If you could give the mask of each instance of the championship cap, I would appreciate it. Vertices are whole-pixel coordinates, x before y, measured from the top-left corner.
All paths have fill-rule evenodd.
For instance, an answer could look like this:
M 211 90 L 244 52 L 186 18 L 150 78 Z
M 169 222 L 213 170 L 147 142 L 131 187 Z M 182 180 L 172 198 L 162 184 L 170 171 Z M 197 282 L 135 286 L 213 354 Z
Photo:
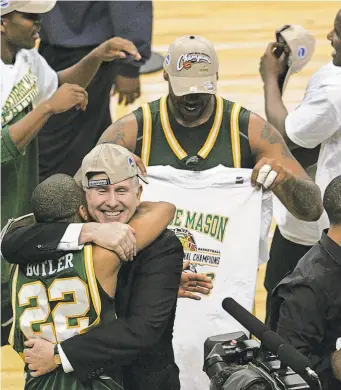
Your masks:
M 276 34 L 280 35 L 288 46 L 290 50 L 289 58 L 288 63 L 289 68 L 285 77 L 282 89 L 283 92 L 285 88 L 290 76 L 291 75 L 300 71 L 310 60 L 314 52 L 315 46 L 316 41 L 312 34 L 305 29 L 299 25 L 286 25 L 277 30 Z
M 56 0 L 41 0 L 31 1 L 19 0 L 15 1 L 7 0 L 1 0 L 1 15 L 5 15 L 15 11 L 26 13 L 40 14 L 49 12 L 56 4 Z
M 175 40 L 170 46 L 167 54 L 165 57 L 163 66 L 165 71 L 168 73 L 171 86 L 175 95 L 180 96 L 193 93 L 199 93 L 216 94 L 217 88 L 217 74 L 219 66 L 216 52 L 212 43 L 203 37 L 197 36 L 184 36 Z
M 103 143 L 92 149 L 83 159 L 81 169 L 81 180 L 83 187 L 90 188 L 111 184 L 115 184 L 133 177 L 138 176 L 143 182 L 148 183 L 146 178 L 139 174 L 138 169 L 131 153 L 125 148 L 116 144 Z M 90 173 L 100 173 L 103 172 L 108 176 L 108 179 L 93 180 L 89 180 L 87 175 Z

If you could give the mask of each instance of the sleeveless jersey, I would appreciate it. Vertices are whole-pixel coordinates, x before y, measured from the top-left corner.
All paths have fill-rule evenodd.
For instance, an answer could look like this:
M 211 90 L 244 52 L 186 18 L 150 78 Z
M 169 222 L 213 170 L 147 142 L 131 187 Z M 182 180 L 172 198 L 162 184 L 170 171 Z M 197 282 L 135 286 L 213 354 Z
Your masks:
M 67 253 L 56 262 L 48 260 L 40 264 L 30 264 L 22 267 L 16 266 L 12 276 L 11 287 L 13 318 L 13 324 L 9 338 L 9 342 L 18 354 L 23 358 L 24 341 L 34 336 L 46 339 L 54 343 L 59 343 L 69 338 L 86 332 L 100 323 L 112 320 L 116 316 L 112 307 L 107 306 L 105 312 L 102 312 L 102 305 L 99 287 L 97 283 L 92 260 L 92 245 L 85 245 L 82 251 Z M 123 389 L 120 385 L 120 377 L 117 382 L 110 378 L 95 380 L 88 386 L 83 384 L 74 373 L 65 374 L 61 366 L 49 374 L 36 378 L 32 378 L 26 364 L 26 380 L 25 389 L 47 389 L 68 389 L 72 390 L 85 389 Z
M 265 262 L 268 258 L 267 241 L 272 215 L 272 200 L 271 193 L 265 193 L 252 187 L 250 181 L 252 169 L 232 169 L 221 166 L 201 172 L 195 172 L 155 166 L 147 168 L 149 185 L 144 185 L 143 200 L 156 201 L 168 201 L 176 205 L 176 213 L 169 227 L 174 231 L 184 246 L 185 256 L 184 260 L 190 261 L 190 269 L 195 272 L 208 274 L 213 280 L 213 288 L 209 296 L 202 296 L 201 300 L 178 299 L 175 323 L 173 344 L 175 353 L 175 360 L 180 369 L 180 377 L 183 390 L 205 390 L 209 388 L 209 379 L 202 370 L 204 361 L 204 343 L 207 338 L 214 335 L 237 331 L 248 333 L 243 327 L 223 310 L 221 305 L 224 297 L 231 297 L 252 313 L 253 309 L 259 260 Z
M 221 164 L 227 167 L 244 168 L 254 168 L 254 159 L 251 153 L 248 138 L 248 127 L 250 112 L 238 104 L 216 96 L 215 109 L 210 119 L 205 123 L 194 128 L 184 127 L 177 122 L 167 107 L 167 96 L 145 105 L 134 111 L 138 125 L 138 132 L 137 143 L 135 152 L 140 156 L 146 166 L 161 165 L 169 165 L 178 169 L 195 170 L 206 170 Z

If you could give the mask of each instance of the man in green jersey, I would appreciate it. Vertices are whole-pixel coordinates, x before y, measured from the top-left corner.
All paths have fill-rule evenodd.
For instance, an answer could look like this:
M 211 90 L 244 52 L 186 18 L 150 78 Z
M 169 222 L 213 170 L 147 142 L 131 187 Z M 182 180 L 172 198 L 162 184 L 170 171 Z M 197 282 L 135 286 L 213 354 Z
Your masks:
M 171 44 L 164 61 L 164 79 L 168 82 L 169 94 L 134 111 L 110 126 L 103 134 L 99 142 L 112 142 L 124 146 L 141 157 L 145 165 L 169 165 L 178 169 L 197 170 L 205 170 L 221 164 L 230 168 L 253 168 L 252 183 L 258 187 L 262 186 L 265 190 L 272 190 L 288 210 L 299 219 L 309 221 L 317 220 L 322 213 L 323 208 L 319 189 L 308 176 L 290 152 L 278 131 L 271 125 L 256 114 L 242 107 L 237 103 L 226 100 L 217 95 L 218 65 L 217 55 L 211 42 L 199 36 L 185 36 L 177 39 Z
M 115 317 L 114 300 L 118 272 L 121 266 L 120 258 L 113 252 L 93 244 L 88 244 L 80 251 L 67 253 L 55 263 L 48 260 L 40 264 L 31 264 L 21 267 L 17 266 L 12 276 L 12 302 L 15 315 L 10 337 L 10 342 L 15 350 L 22 356 L 25 340 L 34 337 L 41 337 L 54 343 L 58 343 L 76 335 L 86 332 L 97 325 L 110 323 Z M 64 222 L 79 223 L 89 220 L 90 216 L 85 206 L 86 202 L 83 191 L 72 177 L 58 173 L 47 179 L 36 188 L 32 196 L 32 204 L 36 222 Z M 121 370 L 115 367 L 90 383 L 83 384 L 74 373 L 65 374 L 61 367 L 39 378 L 30 375 L 29 365 L 25 365 L 26 379 L 25 389 L 112 389 L 117 390 L 122 388 Z M 174 207 L 167 203 L 144 203 L 140 205 L 130 223 L 135 228 L 138 251 L 153 242 L 166 227 L 174 213 Z M 60 364 L 58 346 L 55 350 L 55 363 Z M 135 198 L 138 205 L 139 192 L 135 191 Z

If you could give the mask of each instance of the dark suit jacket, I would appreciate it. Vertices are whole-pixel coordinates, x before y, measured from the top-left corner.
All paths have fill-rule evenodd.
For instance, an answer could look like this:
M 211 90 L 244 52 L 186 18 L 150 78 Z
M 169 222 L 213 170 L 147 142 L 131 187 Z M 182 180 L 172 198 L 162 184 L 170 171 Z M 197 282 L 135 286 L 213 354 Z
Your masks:
M 115 300 L 118 319 L 108 324 L 100 326 L 85 334 L 71 338 L 61 343 L 63 350 L 80 379 L 85 381 L 96 377 L 104 372 L 109 372 L 111 367 L 122 366 L 125 389 L 132 390 L 173 390 L 180 389 L 178 369 L 174 361 L 172 342 L 172 336 L 178 288 L 182 269 L 183 251 L 181 243 L 171 231 L 166 230 L 156 241 L 137 255 L 133 262 L 125 264 L 120 270 Z M 66 226 L 60 230 L 58 224 L 52 224 L 44 229 L 35 227 L 21 228 L 9 234 L 2 243 L 3 254 L 5 258 L 11 261 L 15 260 L 22 264 L 34 258 L 38 261 L 55 258 L 60 256 L 54 251 L 65 231 Z M 47 231 L 54 225 L 53 233 L 48 237 L 58 237 L 59 241 L 48 239 Z M 43 231 L 43 239 L 37 239 Z

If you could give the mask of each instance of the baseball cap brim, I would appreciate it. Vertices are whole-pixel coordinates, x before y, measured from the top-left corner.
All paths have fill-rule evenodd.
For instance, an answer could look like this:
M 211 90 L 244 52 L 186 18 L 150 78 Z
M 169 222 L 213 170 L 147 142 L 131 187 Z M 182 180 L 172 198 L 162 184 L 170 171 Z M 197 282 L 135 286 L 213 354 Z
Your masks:
M 16 11 L 26 13 L 41 14 L 46 13 L 52 10 L 56 3 L 56 0 L 48 0 L 44 1 L 11 1 L 7 7 L 2 7 L 1 10 L 1 14 L 4 15 L 8 14 L 14 11 Z
M 197 93 L 212 94 L 216 94 L 217 90 L 217 75 L 202 77 L 176 77 L 169 74 L 169 78 L 171 86 L 173 91 L 176 96 L 181 96 L 189 94 Z

